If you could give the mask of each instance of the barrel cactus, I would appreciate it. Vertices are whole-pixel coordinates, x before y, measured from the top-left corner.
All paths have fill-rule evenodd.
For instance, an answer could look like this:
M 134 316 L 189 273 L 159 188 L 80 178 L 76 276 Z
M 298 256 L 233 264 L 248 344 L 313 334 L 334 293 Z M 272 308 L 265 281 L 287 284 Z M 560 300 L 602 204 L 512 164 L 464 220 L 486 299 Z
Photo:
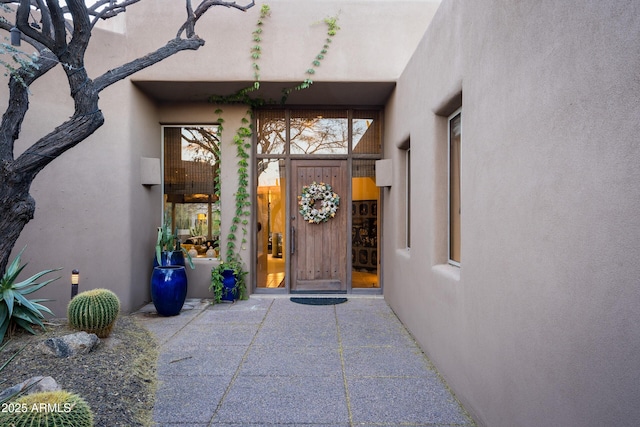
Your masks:
M 114 325 L 120 309 L 120 303 L 118 298 L 112 291 L 105 289 L 95 289 L 80 293 L 71 300 L 68 306 L 67 313 L 69 322 L 74 328 L 85 331 L 89 333 L 95 333 L 98 337 L 103 338 L 107 337 L 111 332 Z
M 36 393 L 22 397 L 8 404 L 8 410 L 0 412 L 0 426 L 63 427 L 92 427 L 94 423 L 94 416 L 87 402 L 78 395 L 62 390 Z

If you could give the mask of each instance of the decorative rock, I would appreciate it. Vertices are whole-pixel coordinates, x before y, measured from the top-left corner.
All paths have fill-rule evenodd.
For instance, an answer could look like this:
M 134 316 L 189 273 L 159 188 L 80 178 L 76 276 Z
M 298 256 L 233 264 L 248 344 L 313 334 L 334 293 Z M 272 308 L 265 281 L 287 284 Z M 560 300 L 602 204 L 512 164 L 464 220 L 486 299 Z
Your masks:
M 71 357 L 80 354 L 86 354 L 92 351 L 100 342 L 100 340 L 96 334 L 89 334 L 83 331 L 77 333 L 66 335 L 61 337 L 49 338 L 38 344 L 38 347 L 43 353 L 52 355 L 61 358 Z
M 56 382 L 54 378 L 48 376 L 46 377 L 35 377 L 30 380 L 37 380 L 37 384 L 36 384 L 30 389 L 27 394 L 42 392 L 57 391 L 62 390 L 61 386 Z M 37 378 L 41 378 L 38 382 Z
M 4 401 L 8 397 L 16 395 L 27 390 L 26 394 L 30 394 L 39 392 L 54 391 L 62 390 L 61 388 L 52 377 L 35 376 L 23 382 L 6 389 L 0 392 L 0 401 Z

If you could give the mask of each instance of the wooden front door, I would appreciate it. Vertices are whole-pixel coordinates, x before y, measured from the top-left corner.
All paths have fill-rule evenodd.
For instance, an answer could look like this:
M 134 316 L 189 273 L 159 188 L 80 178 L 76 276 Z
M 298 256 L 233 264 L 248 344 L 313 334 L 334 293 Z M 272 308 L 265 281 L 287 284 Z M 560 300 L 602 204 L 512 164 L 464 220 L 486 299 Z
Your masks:
M 292 160 L 291 202 L 292 206 L 291 225 L 292 229 L 291 270 L 292 279 L 290 283 L 292 292 L 306 292 L 347 291 L 347 215 L 349 211 L 347 167 L 347 160 Z M 304 186 L 315 182 L 329 184 L 340 197 L 340 204 L 334 217 L 320 223 L 310 223 L 304 220 L 299 210 L 298 200 Z

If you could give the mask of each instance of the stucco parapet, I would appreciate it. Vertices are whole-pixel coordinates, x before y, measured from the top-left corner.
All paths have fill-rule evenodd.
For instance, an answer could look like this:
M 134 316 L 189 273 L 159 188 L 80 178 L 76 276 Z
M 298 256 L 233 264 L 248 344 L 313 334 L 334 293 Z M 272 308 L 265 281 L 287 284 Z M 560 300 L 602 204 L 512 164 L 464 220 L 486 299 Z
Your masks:
M 272 14 L 264 21 L 261 46 L 263 53 L 260 64 L 262 78 L 266 80 L 303 81 L 306 77 L 305 72 L 326 41 L 326 29 L 322 21 L 325 17 L 338 16 L 339 30 L 314 78 L 328 81 L 397 79 L 417 45 L 439 3 L 424 1 L 362 1 L 326 0 L 306 1 L 303 8 L 297 0 L 275 0 L 269 2 Z M 195 30 L 207 43 L 197 52 L 184 52 L 137 74 L 137 80 L 165 80 L 179 76 L 181 80 L 220 81 L 249 80 L 253 78 L 252 60 L 248 52 L 252 44 L 251 33 L 259 16 L 260 7 L 254 7 L 244 13 L 224 8 L 213 8 Z M 137 5 L 127 12 L 127 37 L 136 43 L 129 43 L 127 54 L 134 57 L 146 54 L 161 41 L 175 37 L 175 31 L 184 16 L 184 3 L 173 0 L 158 0 Z M 165 25 L 149 25 L 149 22 L 168 23 Z

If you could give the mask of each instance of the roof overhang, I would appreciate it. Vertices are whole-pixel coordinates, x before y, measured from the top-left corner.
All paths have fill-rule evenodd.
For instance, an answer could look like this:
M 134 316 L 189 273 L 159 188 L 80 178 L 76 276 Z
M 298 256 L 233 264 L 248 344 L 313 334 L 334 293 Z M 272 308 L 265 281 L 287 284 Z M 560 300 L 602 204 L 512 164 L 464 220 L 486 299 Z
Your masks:
M 291 92 L 287 100 L 288 105 L 336 105 L 359 106 L 384 106 L 395 87 L 396 82 L 316 82 L 306 89 Z M 230 95 L 244 88 L 251 86 L 254 82 L 226 82 L 162 81 L 133 81 L 136 87 L 151 98 L 159 102 L 199 102 L 206 101 L 213 95 Z M 280 82 L 261 82 L 259 91 L 254 93 L 267 100 L 281 101 L 283 89 L 292 87 L 300 83 Z

